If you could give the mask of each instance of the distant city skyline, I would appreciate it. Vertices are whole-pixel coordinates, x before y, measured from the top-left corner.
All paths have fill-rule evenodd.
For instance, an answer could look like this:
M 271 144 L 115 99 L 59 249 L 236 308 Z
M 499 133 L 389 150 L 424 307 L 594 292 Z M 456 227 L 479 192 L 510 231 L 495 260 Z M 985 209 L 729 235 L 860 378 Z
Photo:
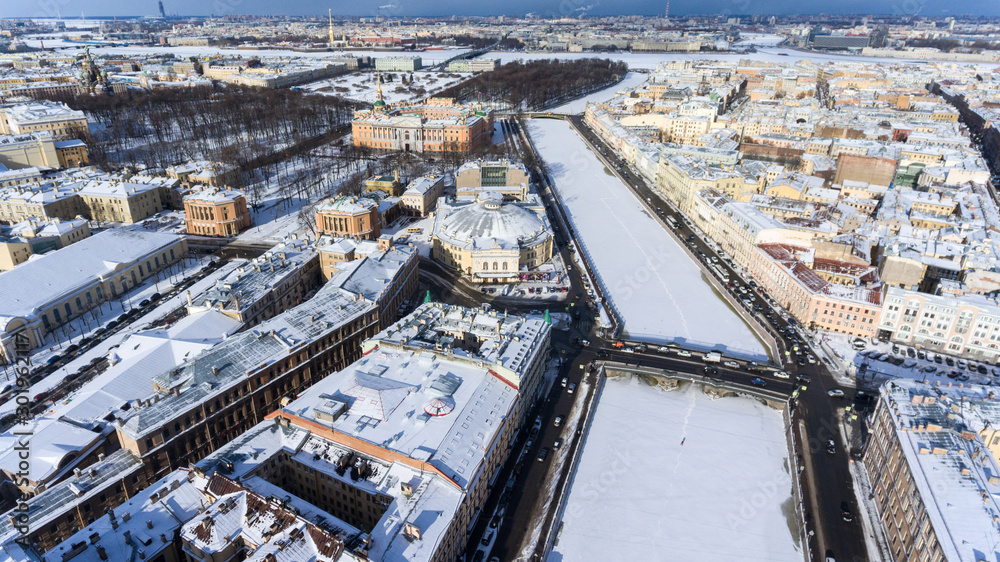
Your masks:
M 185 16 L 230 15 L 234 14 L 307 16 L 325 14 L 328 9 L 341 16 L 374 16 L 378 14 L 393 16 L 478 16 L 534 14 L 545 17 L 582 15 L 598 16 L 621 15 L 661 15 L 665 9 L 666 1 L 611 2 L 596 0 L 516 0 L 469 3 L 456 0 L 408 0 L 378 0 L 362 3 L 309 0 L 285 4 L 260 0 L 214 0 L 210 3 L 191 0 L 167 0 L 164 4 L 167 13 Z M 845 0 L 833 4 L 825 2 L 803 2 L 795 0 L 709 0 L 702 2 L 690 0 L 674 0 L 671 4 L 671 15 L 681 16 L 694 14 L 749 15 L 833 14 L 916 15 L 935 17 L 953 15 L 1000 16 L 1000 2 L 981 2 L 970 0 Z M 106 0 L 51 0 L 44 2 L 20 3 L 0 12 L 0 18 L 51 17 L 76 18 L 82 13 L 88 17 L 120 17 L 153 15 L 158 13 L 156 1 Z

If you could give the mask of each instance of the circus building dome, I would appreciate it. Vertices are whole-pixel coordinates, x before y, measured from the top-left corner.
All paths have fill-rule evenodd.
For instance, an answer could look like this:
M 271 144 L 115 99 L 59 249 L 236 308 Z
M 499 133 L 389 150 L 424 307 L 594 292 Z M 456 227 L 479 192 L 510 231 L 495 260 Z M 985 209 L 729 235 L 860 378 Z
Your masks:
M 482 193 L 475 202 L 458 203 L 451 205 L 440 205 L 434 230 L 434 257 L 450 265 L 456 266 L 480 281 L 486 280 L 499 281 L 517 276 L 520 267 L 534 268 L 549 260 L 552 254 L 552 233 L 543 210 L 514 202 L 504 202 L 498 193 Z

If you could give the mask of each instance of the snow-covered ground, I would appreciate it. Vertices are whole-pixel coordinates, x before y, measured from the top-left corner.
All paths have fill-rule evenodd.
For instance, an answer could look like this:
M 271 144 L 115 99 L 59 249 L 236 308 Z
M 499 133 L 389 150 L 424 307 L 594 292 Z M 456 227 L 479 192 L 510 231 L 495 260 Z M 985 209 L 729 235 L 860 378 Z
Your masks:
M 765 349 L 749 328 L 707 283 L 699 267 L 655 219 L 649 215 L 629 190 L 617 177 L 610 174 L 567 122 L 550 119 L 528 121 L 528 130 L 540 155 L 545 161 L 549 172 L 584 251 L 589 255 L 608 297 L 625 322 L 625 330 L 631 337 L 663 342 L 670 341 L 706 348 L 719 347 L 730 353 L 750 358 L 767 358 Z
M 816 63 L 824 63 L 830 61 L 851 61 L 867 63 L 896 63 L 909 62 L 905 59 L 894 59 L 844 54 L 803 52 L 784 48 L 764 47 L 758 49 L 756 53 L 713 53 L 709 52 L 687 53 L 600 53 L 594 52 L 580 53 L 558 52 L 554 53 L 538 52 L 490 52 L 483 56 L 490 58 L 499 58 L 502 64 L 517 60 L 600 58 L 625 61 L 631 69 L 653 69 L 660 61 L 679 60 L 723 60 L 735 62 L 746 60 L 775 63 L 794 64 L 801 60 L 810 60 Z M 1000 67 L 998 63 L 978 63 L 982 66 L 990 68 Z M 927 61 L 908 61 L 921 63 Z
M 792 486 L 781 414 L 752 399 L 731 397 L 714 400 L 688 384 L 677 391 L 666 392 L 638 380 L 609 380 L 605 385 L 573 484 L 563 519 L 563 527 L 548 562 L 588 560 L 710 561 L 756 560 L 801 562 L 802 554 L 794 521 Z
M 395 77 L 394 81 L 386 83 L 386 77 L 383 73 L 382 91 L 384 100 L 388 103 L 395 103 L 401 101 L 417 101 L 471 77 L 471 73 L 460 73 L 429 71 L 417 71 L 412 73 L 392 73 Z M 373 103 L 377 100 L 376 72 L 356 72 L 313 82 L 303 85 L 301 89 L 327 95 L 335 95 L 355 100 Z M 413 77 L 413 85 L 403 86 L 400 79 L 404 75 Z
M 588 102 L 604 102 L 611 98 L 620 90 L 633 88 L 643 83 L 648 76 L 644 73 L 629 72 L 621 82 L 613 86 L 598 91 L 553 109 L 552 112 L 557 113 L 575 114 L 584 112 Z

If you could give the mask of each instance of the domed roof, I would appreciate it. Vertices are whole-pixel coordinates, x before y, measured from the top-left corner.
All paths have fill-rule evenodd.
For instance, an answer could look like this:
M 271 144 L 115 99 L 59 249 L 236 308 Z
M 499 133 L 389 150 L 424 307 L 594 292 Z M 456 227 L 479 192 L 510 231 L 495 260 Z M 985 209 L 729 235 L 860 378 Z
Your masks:
M 424 407 L 424 412 L 432 416 L 437 417 L 446 415 L 454 410 L 455 406 L 455 400 L 450 396 L 440 396 L 429 401 Z
M 531 211 L 515 204 L 503 202 L 492 194 L 485 197 L 481 196 L 478 201 L 455 210 L 441 220 L 437 235 L 452 244 L 465 246 L 470 245 L 482 249 L 487 249 L 497 245 L 504 248 L 515 248 L 523 244 L 531 244 L 533 240 L 551 236 L 548 226 L 540 217 Z

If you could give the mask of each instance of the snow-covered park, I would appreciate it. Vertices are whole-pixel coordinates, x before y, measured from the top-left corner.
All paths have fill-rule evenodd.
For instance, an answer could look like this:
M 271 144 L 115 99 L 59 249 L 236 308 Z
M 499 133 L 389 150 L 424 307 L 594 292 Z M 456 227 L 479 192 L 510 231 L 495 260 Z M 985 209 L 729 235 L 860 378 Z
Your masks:
M 556 546 L 548 558 L 548 562 L 566 562 L 582 560 L 712 561 L 755 560 L 799 562 L 802 558 L 795 518 L 782 415 L 750 398 L 728 397 L 714 400 L 693 386 L 683 385 L 676 391 L 663 391 L 635 378 L 628 380 L 610 379 L 604 388 L 570 492 Z
M 566 121 L 551 119 L 535 119 L 528 122 L 527 129 L 547 168 L 584 252 L 588 255 L 612 305 L 624 320 L 625 330 L 630 337 L 657 342 L 671 341 L 696 347 L 711 348 L 718 347 L 733 355 L 759 359 L 767 357 L 764 347 L 749 328 L 709 285 L 698 266 L 658 222 L 648 214 L 626 185 L 608 171 Z
M 428 71 L 421 70 L 411 73 L 383 73 L 382 78 L 383 99 L 388 103 L 395 103 L 401 101 L 417 101 L 465 80 L 471 77 L 471 73 L 463 73 Z M 332 78 L 328 78 L 303 85 L 301 89 L 312 92 L 343 97 L 364 102 L 374 103 L 377 98 L 376 72 L 356 72 Z M 411 76 L 414 82 L 403 85 L 401 79 L 405 75 L 408 80 Z M 387 81 L 387 74 L 392 74 L 392 81 Z

